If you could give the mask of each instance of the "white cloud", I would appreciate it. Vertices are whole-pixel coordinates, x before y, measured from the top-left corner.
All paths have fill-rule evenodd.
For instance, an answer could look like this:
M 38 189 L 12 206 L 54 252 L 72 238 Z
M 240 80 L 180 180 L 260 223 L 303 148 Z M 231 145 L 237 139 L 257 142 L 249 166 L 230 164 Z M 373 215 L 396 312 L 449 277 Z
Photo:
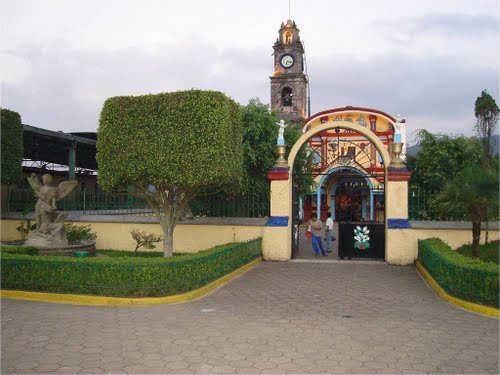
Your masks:
M 280 24 L 288 15 L 287 0 L 250 2 L 227 0 L 141 1 L 119 0 L 96 1 L 33 1 L 21 0 L 16 2 L 2 1 L 0 44 L 2 80 L 2 105 L 19 112 L 25 123 L 54 130 L 77 131 L 95 131 L 103 102 L 108 97 L 118 95 L 135 95 L 194 88 L 221 90 L 244 105 L 251 98 L 260 97 L 263 102 L 269 102 L 269 76 L 273 69 L 272 49 Z M 311 86 L 313 111 L 350 104 L 377 108 L 390 113 L 402 112 L 410 124 L 440 131 L 468 126 L 475 99 L 485 87 L 499 101 L 497 3 L 490 0 L 455 0 L 398 2 L 389 0 L 344 2 L 305 1 L 292 2 L 292 18 L 296 19 L 306 46 Z

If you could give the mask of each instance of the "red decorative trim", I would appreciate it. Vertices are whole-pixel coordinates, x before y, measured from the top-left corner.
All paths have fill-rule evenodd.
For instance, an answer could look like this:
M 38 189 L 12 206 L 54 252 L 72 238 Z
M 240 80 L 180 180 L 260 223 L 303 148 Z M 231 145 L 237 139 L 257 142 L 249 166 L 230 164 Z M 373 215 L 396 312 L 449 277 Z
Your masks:
M 412 174 L 413 173 L 408 171 L 404 171 L 398 172 L 400 171 L 394 171 L 388 170 L 388 181 L 409 181 L 410 178 Z
M 360 133 L 356 131 L 349 132 L 341 131 L 338 133 L 333 133 L 330 131 L 334 129 L 329 129 L 331 130 L 324 131 L 313 136 L 311 139 L 317 137 L 326 137 L 330 138 L 345 137 L 366 137 Z M 387 131 L 374 131 L 373 133 L 379 138 L 383 136 L 390 137 L 394 135 L 395 131 L 393 130 L 389 130 Z
M 327 115 L 332 113 L 348 111 L 355 111 L 370 112 L 379 114 L 384 116 L 388 118 L 395 123 L 396 119 L 394 117 L 380 110 L 369 108 L 363 107 L 347 106 L 345 107 L 335 108 L 319 112 L 306 119 L 305 122 L 308 123 L 314 119 L 321 116 Z
M 267 177 L 269 181 L 273 181 L 288 180 L 289 178 L 289 172 L 287 171 L 272 171 L 272 170 L 267 172 Z

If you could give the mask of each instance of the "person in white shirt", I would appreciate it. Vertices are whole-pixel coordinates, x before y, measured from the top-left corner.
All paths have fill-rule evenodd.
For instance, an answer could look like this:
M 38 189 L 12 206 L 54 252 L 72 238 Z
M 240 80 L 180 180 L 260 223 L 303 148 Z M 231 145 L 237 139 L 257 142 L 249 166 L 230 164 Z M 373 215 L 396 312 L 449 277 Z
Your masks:
M 332 253 L 332 243 L 333 231 L 334 223 L 331 217 L 331 212 L 327 212 L 326 228 L 325 233 L 327 249 L 327 253 Z

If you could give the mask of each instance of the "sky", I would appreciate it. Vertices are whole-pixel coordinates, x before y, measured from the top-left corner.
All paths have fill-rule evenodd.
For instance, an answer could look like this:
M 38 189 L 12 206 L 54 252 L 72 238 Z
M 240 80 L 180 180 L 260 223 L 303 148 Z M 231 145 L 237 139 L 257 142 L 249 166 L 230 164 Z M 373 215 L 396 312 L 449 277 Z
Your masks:
M 434 133 L 473 135 L 475 121 L 474 102 L 485 88 L 499 104 L 499 2 L 495 0 L 353 0 L 349 1 L 315 0 L 290 0 L 267 0 L 33 0 L 0 0 L 0 106 L 20 113 L 23 123 L 51 130 L 67 132 L 96 131 L 103 103 L 109 96 L 138 95 L 196 88 L 222 91 L 244 106 L 253 97 L 269 104 L 271 74 L 273 70 L 272 48 L 282 22 L 293 18 L 299 28 L 306 52 L 307 70 L 310 83 L 312 113 L 349 105 L 375 108 L 393 115 L 400 114 L 406 119 L 410 143 L 415 130 L 424 128 Z

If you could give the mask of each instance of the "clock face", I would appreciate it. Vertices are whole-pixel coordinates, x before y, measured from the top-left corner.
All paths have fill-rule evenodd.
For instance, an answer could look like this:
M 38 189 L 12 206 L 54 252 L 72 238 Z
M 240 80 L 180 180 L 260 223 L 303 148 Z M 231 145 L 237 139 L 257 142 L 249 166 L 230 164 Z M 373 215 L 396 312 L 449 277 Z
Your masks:
M 280 61 L 281 65 L 285 68 L 290 68 L 294 63 L 294 59 L 292 55 L 286 54 L 284 55 L 283 55 Z

